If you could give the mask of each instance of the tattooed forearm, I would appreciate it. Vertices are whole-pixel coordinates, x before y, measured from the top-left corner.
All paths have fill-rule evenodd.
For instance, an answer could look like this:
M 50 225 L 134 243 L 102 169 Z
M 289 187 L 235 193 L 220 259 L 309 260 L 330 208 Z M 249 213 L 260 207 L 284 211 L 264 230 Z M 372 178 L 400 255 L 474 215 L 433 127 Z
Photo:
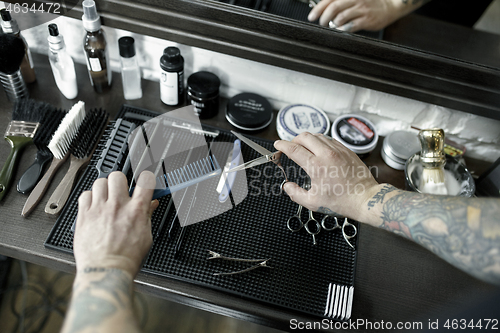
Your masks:
M 367 203 L 368 207 L 368 211 L 369 210 L 375 206 L 375 204 L 382 203 L 386 194 L 396 190 L 397 189 L 393 186 L 388 184 L 385 184 L 380 190 L 380 191 L 375 194 Z
M 71 303 L 63 330 L 63 332 L 83 332 L 90 331 L 94 332 L 119 331 L 136 331 L 137 329 L 133 316 L 132 305 L 132 278 L 119 269 L 105 268 L 86 268 L 78 273 L 73 290 L 73 294 Z
M 422 245 L 457 267 L 483 280 L 500 285 L 500 201 L 495 199 L 474 199 L 458 197 L 434 196 L 401 191 L 389 199 L 382 207 L 382 223 L 381 227 L 411 239 Z

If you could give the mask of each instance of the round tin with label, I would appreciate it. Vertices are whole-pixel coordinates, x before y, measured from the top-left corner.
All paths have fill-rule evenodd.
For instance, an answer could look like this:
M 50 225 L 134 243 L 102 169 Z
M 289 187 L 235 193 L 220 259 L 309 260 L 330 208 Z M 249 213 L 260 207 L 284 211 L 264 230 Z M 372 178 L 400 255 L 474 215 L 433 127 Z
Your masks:
M 381 152 L 381 155 L 385 163 L 396 170 L 404 170 L 405 164 L 408 159 L 417 152 L 419 152 L 421 147 L 416 133 L 405 131 L 394 131 L 387 136 L 384 140 Z
M 269 101 L 262 96 L 252 93 L 241 93 L 231 98 L 228 103 L 226 109 L 226 118 L 232 125 L 240 129 L 250 131 L 263 129 L 269 125 L 272 121 L 273 116 L 272 107 Z
M 279 111 L 276 122 L 278 134 L 281 139 L 290 141 L 296 136 L 303 132 L 327 134 L 330 126 L 330 122 L 325 112 L 318 108 L 317 107 L 305 104 L 291 104 L 284 107 Z
M 361 157 L 364 157 L 376 148 L 378 140 L 378 135 L 373 124 L 367 119 L 361 116 L 353 114 L 348 114 L 346 115 L 342 115 L 337 118 L 332 126 L 332 130 L 331 131 L 332 137 L 357 154 Z

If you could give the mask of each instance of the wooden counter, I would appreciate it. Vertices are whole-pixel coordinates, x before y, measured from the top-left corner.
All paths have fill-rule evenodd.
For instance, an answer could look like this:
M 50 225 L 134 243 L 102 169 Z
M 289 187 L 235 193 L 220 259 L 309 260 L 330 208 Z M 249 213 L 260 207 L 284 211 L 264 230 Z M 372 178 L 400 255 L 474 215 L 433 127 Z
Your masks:
M 479 281 L 451 266 L 420 246 L 389 232 L 363 225 L 360 231 L 352 319 L 389 322 L 422 321 L 426 327 L 428 320 L 470 304 L 472 297 L 493 291 L 494 287 Z M 26 197 L 18 193 L 13 186 L 0 204 L 0 254 L 67 272 L 74 272 L 75 266 L 73 256 L 45 248 L 43 244 L 56 219 L 42 212 L 46 202 L 67 168 L 67 163 L 58 174 L 41 203 L 27 219 L 20 216 Z M 138 291 L 212 312 L 290 331 L 289 321 L 293 318 L 299 321 L 319 321 L 320 319 L 202 287 L 166 278 L 140 273 L 135 282 Z M 78 99 L 85 101 L 88 108 L 103 107 L 114 117 L 124 102 L 120 75 L 114 72 L 112 92 L 101 95 L 95 94 L 90 85 L 85 67 L 78 64 L 79 92 Z M 68 109 L 75 103 L 63 97 L 55 86 L 47 57 L 34 54 L 38 81 L 29 87 L 31 97 Z M 368 166 L 378 166 L 378 181 L 391 183 L 401 188 L 404 186 L 402 171 L 396 171 L 385 165 L 380 156 L 380 143 L 376 151 L 365 161 Z M 132 105 L 162 112 L 170 110 L 159 100 L 159 83 L 150 81 L 143 81 L 144 96 L 141 100 L 128 102 Z M 0 91 L 0 130 L 4 130 L 11 118 L 12 104 L 8 102 L 4 93 Z M 36 148 L 30 145 L 22 156 L 14 184 L 32 161 Z M 221 111 L 217 117 L 206 122 L 211 125 L 231 129 Z M 270 139 L 278 139 L 274 124 L 257 135 Z M 0 164 L 4 163 L 10 148 L 5 141 L 0 146 Z M 481 173 L 487 165 L 472 160 L 468 167 Z

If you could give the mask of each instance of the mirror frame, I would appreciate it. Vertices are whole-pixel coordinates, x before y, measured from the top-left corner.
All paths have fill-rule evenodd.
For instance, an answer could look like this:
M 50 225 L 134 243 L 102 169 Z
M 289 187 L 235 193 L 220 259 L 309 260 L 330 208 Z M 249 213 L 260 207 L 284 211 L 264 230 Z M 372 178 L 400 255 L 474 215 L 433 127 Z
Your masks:
M 95 0 L 104 25 L 155 37 L 313 75 L 445 107 L 495 119 L 500 119 L 500 70 L 405 47 L 353 34 L 337 31 L 311 24 L 210 0 Z M 66 14 L 71 17 L 82 19 L 81 1 L 67 0 L 68 4 L 81 3 Z M 43 1 L 26 1 L 30 3 L 38 3 Z

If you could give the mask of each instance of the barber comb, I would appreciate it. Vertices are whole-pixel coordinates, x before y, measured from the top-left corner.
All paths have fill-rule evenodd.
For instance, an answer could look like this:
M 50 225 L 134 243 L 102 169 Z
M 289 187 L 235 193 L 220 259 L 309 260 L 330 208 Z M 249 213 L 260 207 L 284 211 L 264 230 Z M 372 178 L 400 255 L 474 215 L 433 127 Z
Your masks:
M 47 203 L 45 209 L 46 213 L 52 215 L 58 215 L 64 206 L 70 194 L 78 174 L 82 168 L 89 163 L 101 135 L 108 122 L 109 116 L 103 109 L 92 109 L 85 117 L 69 149 L 70 154 L 70 165 L 66 174 L 58 186 L 54 191 Z
M 50 107 L 48 104 L 35 101 L 31 99 L 19 99 L 14 106 L 12 114 L 12 120 L 9 124 L 5 133 L 5 140 L 11 145 L 11 151 L 0 173 L 0 201 L 2 200 L 11 184 L 13 176 L 17 166 L 17 162 L 21 152 L 26 146 L 33 143 L 33 138 L 37 131 L 40 125 L 39 121 L 44 118 L 45 114 Z

